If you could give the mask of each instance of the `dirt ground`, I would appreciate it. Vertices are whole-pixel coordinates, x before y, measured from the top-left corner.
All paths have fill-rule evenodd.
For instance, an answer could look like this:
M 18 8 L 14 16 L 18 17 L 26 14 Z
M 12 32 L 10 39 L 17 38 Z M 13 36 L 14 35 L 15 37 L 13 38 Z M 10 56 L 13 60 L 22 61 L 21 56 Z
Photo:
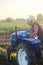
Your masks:
M 16 61 L 10 62 L 7 61 L 4 57 L 5 56 L 1 56 L 0 59 L 0 65 L 17 65 Z

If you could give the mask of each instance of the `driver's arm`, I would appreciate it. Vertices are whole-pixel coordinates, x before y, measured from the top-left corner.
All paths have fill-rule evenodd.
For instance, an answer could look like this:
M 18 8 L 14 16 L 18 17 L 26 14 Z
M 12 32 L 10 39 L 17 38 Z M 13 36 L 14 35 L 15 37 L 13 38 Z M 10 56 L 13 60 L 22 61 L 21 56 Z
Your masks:
M 34 30 L 33 33 L 32 33 L 28 36 L 31 37 L 37 34 L 38 32 L 38 25 L 35 24 L 34 26 Z

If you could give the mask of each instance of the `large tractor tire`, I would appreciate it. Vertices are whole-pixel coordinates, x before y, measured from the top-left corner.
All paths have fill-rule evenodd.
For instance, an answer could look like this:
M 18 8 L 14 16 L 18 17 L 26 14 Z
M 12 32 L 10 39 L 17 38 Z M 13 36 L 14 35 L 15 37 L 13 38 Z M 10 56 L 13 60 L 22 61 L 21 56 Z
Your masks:
M 36 59 L 33 49 L 32 50 L 31 45 L 28 44 L 27 46 L 27 43 L 22 42 L 22 43 L 19 44 L 17 50 L 17 65 L 36 65 Z

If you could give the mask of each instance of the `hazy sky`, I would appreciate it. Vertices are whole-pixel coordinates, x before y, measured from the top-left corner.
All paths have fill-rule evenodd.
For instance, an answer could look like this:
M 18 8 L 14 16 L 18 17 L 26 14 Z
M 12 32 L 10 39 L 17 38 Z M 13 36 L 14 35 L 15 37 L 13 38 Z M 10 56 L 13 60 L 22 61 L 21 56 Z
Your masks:
M 38 13 L 42 13 L 43 15 L 43 0 L 0 0 L 0 19 L 4 19 L 8 17 L 11 17 L 15 19 L 16 18 L 27 18 L 30 14 L 35 15 Z

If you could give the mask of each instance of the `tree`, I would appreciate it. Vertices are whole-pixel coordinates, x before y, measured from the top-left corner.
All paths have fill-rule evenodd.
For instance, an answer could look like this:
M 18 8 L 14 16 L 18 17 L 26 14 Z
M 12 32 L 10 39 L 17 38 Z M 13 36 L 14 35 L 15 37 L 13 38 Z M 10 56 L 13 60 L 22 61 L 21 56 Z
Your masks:
M 39 22 L 43 21 L 43 16 L 40 12 L 38 15 L 37 13 L 37 21 Z
M 8 18 L 6 18 L 6 22 L 13 22 L 14 20 L 10 17 Z

